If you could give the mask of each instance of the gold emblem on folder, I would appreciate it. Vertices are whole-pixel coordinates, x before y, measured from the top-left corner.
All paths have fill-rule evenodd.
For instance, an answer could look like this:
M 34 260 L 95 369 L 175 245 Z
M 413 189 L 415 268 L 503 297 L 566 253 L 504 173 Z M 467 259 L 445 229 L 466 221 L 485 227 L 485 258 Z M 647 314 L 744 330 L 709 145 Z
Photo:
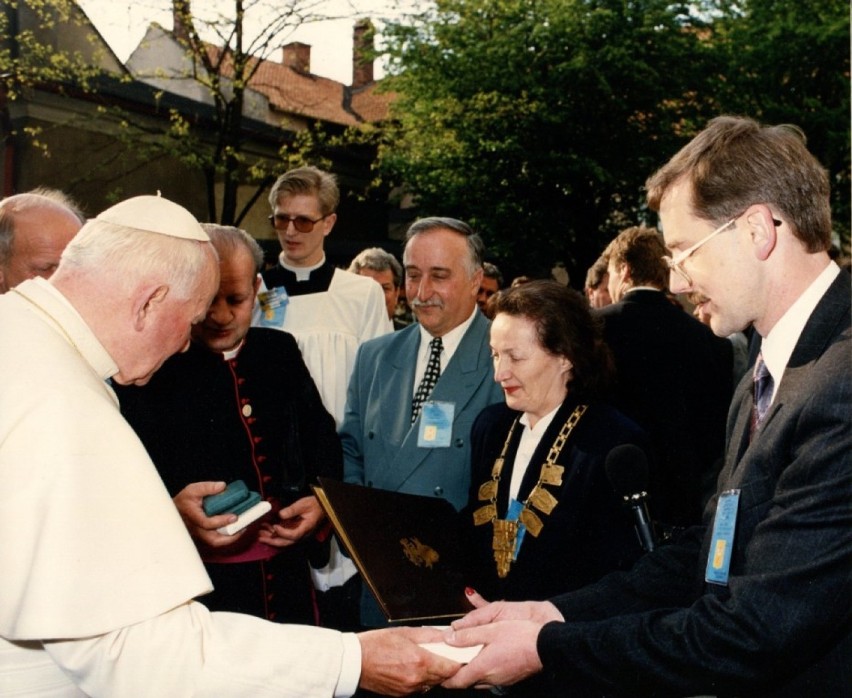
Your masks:
M 418 567 L 432 568 L 434 564 L 438 562 L 440 556 L 433 548 L 420 542 L 417 537 L 399 539 L 404 553 L 408 560 Z

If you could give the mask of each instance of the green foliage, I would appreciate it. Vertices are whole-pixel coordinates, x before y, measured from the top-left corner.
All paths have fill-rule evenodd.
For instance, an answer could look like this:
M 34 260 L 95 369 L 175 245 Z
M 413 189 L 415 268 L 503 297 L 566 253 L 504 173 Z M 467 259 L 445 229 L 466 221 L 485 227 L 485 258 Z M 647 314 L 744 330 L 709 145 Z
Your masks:
M 77 89 L 89 90 L 91 81 L 102 73 L 92 59 L 97 52 L 93 45 L 84 53 L 81 49 L 63 50 L 56 45 L 55 28 L 61 24 L 81 26 L 85 18 L 72 0 L 0 0 L 0 84 L 7 99 L 13 101 L 20 98 L 24 90 L 43 83 L 51 83 L 61 87 L 73 84 Z
M 115 100 L 103 100 L 96 112 L 124 148 L 123 166 L 132 167 L 163 158 L 173 158 L 189 168 L 203 172 L 206 188 L 207 220 L 238 225 L 264 188 L 268 186 L 282 165 L 276 157 L 246 147 L 244 105 L 247 90 L 262 61 L 272 55 L 299 24 L 321 20 L 322 3 L 311 0 L 290 0 L 272 5 L 262 0 L 236 0 L 218 4 L 174 0 L 173 11 L 185 30 L 179 39 L 188 57 L 186 74 L 174 76 L 177 93 L 181 82 L 190 81 L 202 86 L 214 105 L 201 120 L 195 105 L 183 111 L 173 108 L 158 110 L 168 118 L 160 122 L 126 110 Z M 26 89 L 48 85 L 51 90 L 83 92 L 97 97 L 97 79 L 110 72 L 99 66 L 96 33 L 90 34 L 90 45 L 81 50 L 60 44 L 64 27 L 82 27 L 84 32 L 67 32 L 76 36 L 86 34 L 87 19 L 73 0 L 0 0 L 0 87 L 7 100 L 19 99 Z M 281 129 L 282 154 L 290 161 L 302 155 L 299 148 L 319 150 L 322 133 L 299 137 Z M 34 128 L 20 132 L 46 156 L 50 156 L 41 130 Z M 239 208 L 239 188 L 246 185 L 257 188 Z M 91 169 L 115 164 L 109 160 L 94 163 L 94 156 L 86 159 Z M 132 80 L 131 75 L 110 73 L 110 79 Z
M 520 256 L 524 273 L 541 274 L 557 260 L 564 260 L 576 282 L 618 228 L 652 218 L 644 208 L 643 181 L 714 115 L 732 111 L 797 122 L 829 139 L 838 153 L 831 158 L 849 158 L 848 44 L 845 75 L 839 38 L 848 41 L 848 8 L 838 13 L 839 0 L 826 1 L 816 17 L 808 13 L 813 4 L 763 1 L 765 16 L 751 17 L 755 0 L 735 8 L 705 2 L 699 13 L 693 4 L 648 0 L 437 0 L 433 8 L 392 25 L 385 33 L 391 62 L 387 88 L 399 94 L 393 106 L 393 123 L 383 133 L 379 168 L 385 181 L 404 186 L 416 196 L 423 214 L 458 215 L 481 229 L 493 255 L 517 266 Z M 758 49 L 758 40 L 772 14 L 777 4 L 777 36 L 767 36 Z M 749 27 L 749 59 L 740 61 L 737 45 Z M 829 164 L 828 151 L 819 148 L 816 152 Z M 831 108 L 820 105 L 831 94 Z
M 748 114 L 766 123 L 796 123 L 807 133 L 809 147 L 832 175 L 832 204 L 836 232 L 848 254 L 850 223 L 850 185 L 850 24 L 849 3 L 845 0 L 749 0 L 738 13 L 729 12 L 717 21 L 717 49 L 724 54 L 729 70 L 726 76 L 725 107 L 732 112 Z

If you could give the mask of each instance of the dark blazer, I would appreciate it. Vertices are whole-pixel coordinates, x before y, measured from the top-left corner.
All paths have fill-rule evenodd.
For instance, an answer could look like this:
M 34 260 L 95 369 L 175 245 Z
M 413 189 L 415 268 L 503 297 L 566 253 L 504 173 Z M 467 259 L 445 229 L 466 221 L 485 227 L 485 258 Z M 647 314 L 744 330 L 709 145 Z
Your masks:
M 478 500 L 478 486 L 491 479 L 492 468 L 503 447 L 513 421 L 522 414 L 501 403 L 485 408 L 474 424 L 472 434 L 472 482 L 469 506 L 462 513 L 462 523 L 468 535 L 466 548 L 472 563 L 469 585 L 489 599 L 540 600 L 575 589 L 595 581 L 609 571 L 629 569 L 642 552 L 634 527 L 631 513 L 609 483 L 604 466 L 607 454 L 617 445 L 629 443 L 648 449 L 647 437 L 636 424 L 610 407 L 592 403 L 571 433 L 555 462 L 565 467 L 562 485 L 545 487 L 559 502 L 549 515 L 539 514 L 544 526 L 538 538 L 526 533 L 517 559 L 504 579 L 498 577 L 492 549 L 493 527 L 489 524 L 473 526 L 472 512 L 487 503 Z M 578 403 L 570 394 L 557 412 L 534 452 L 517 497 L 523 502 L 534 487 L 552 444 Z M 524 427 L 519 423 L 512 436 L 499 484 L 497 503 L 499 516 L 505 519 L 514 460 Z
M 116 386 L 123 414 L 139 435 L 172 496 L 188 484 L 200 481 L 241 480 L 274 504 L 273 510 L 311 492 L 309 487 L 319 475 L 342 478 L 342 454 L 333 419 L 324 406 L 292 335 L 278 330 L 251 327 L 238 357 L 229 361 L 193 341 L 188 351 L 171 357 L 145 386 Z M 213 609 L 246 612 L 281 621 L 312 622 L 311 584 L 307 566 L 306 543 L 285 549 L 266 563 L 205 563 L 216 590 L 202 601 Z M 244 547 L 253 541 L 250 531 L 235 545 Z M 272 595 L 282 603 L 269 603 L 267 597 Z M 203 559 L 211 557 L 201 549 Z
M 699 523 L 704 505 L 713 491 L 724 451 L 725 421 L 733 391 L 733 347 L 727 339 L 716 337 L 710 329 L 668 300 L 663 292 L 654 290 L 636 290 L 628 293 L 620 301 L 595 312 L 604 322 L 604 338 L 613 353 L 617 375 L 617 388 L 613 404 L 646 430 L 651 438 L 655 455 L 650 487 L 650 507 L 653 518 L 670 525 L 685 526 Z
M 641 558 L 630 573 L 609 575 L 596 585 L 553 600 L 569 622 L 548 624 L 539 635 L 538 650 L 546 667 L 559 675 L 562 685 L 588 689 L 576 695 L 696 695 L 783 697 L 852 695 L 852 499 L 852 402 L 850 306 L 850 277 L 842 272 L 815 308 L 795 348 L 760 431 L 750 443 L 747 438 L 753 391 L 747 378 L 738 387 L 729 419 L 727 453 L 718 491 L 741 490 L 728 585 L 724 586 L 704 583 L 716 498 L 707 505 L 703 525 L 689 529 L 682 539 Z

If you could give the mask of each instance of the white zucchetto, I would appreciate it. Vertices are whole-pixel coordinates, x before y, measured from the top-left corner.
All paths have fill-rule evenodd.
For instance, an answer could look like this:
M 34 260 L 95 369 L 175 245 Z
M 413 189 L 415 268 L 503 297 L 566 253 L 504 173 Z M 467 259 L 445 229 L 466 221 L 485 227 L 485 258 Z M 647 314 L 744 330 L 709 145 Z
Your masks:
M 178 238 L 209 242 L 209 238 L 199 223 L 191 213 L 180 205 L 159 196 L 143 195 L 125 200 L 107 209 L 98 215 L 95 219 L 121 226 L 148 232 L 152 232 Z

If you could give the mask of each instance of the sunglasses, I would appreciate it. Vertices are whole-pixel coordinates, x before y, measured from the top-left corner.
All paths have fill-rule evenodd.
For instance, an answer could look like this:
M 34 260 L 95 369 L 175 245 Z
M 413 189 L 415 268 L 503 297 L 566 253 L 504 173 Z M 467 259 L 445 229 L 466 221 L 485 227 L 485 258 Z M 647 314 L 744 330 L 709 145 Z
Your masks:
M 316 219 L 312 219 L 306 216 L 299 215 L 290 217 L 284 214 L 278 213 L 267 217 L 273 227 L 277 230 L 286 231 L 291 222 L 295 230 L 300 233 L 309 233 L 313 231 L 315 224 L 327 218 L 331 213 L 327 214 Z

